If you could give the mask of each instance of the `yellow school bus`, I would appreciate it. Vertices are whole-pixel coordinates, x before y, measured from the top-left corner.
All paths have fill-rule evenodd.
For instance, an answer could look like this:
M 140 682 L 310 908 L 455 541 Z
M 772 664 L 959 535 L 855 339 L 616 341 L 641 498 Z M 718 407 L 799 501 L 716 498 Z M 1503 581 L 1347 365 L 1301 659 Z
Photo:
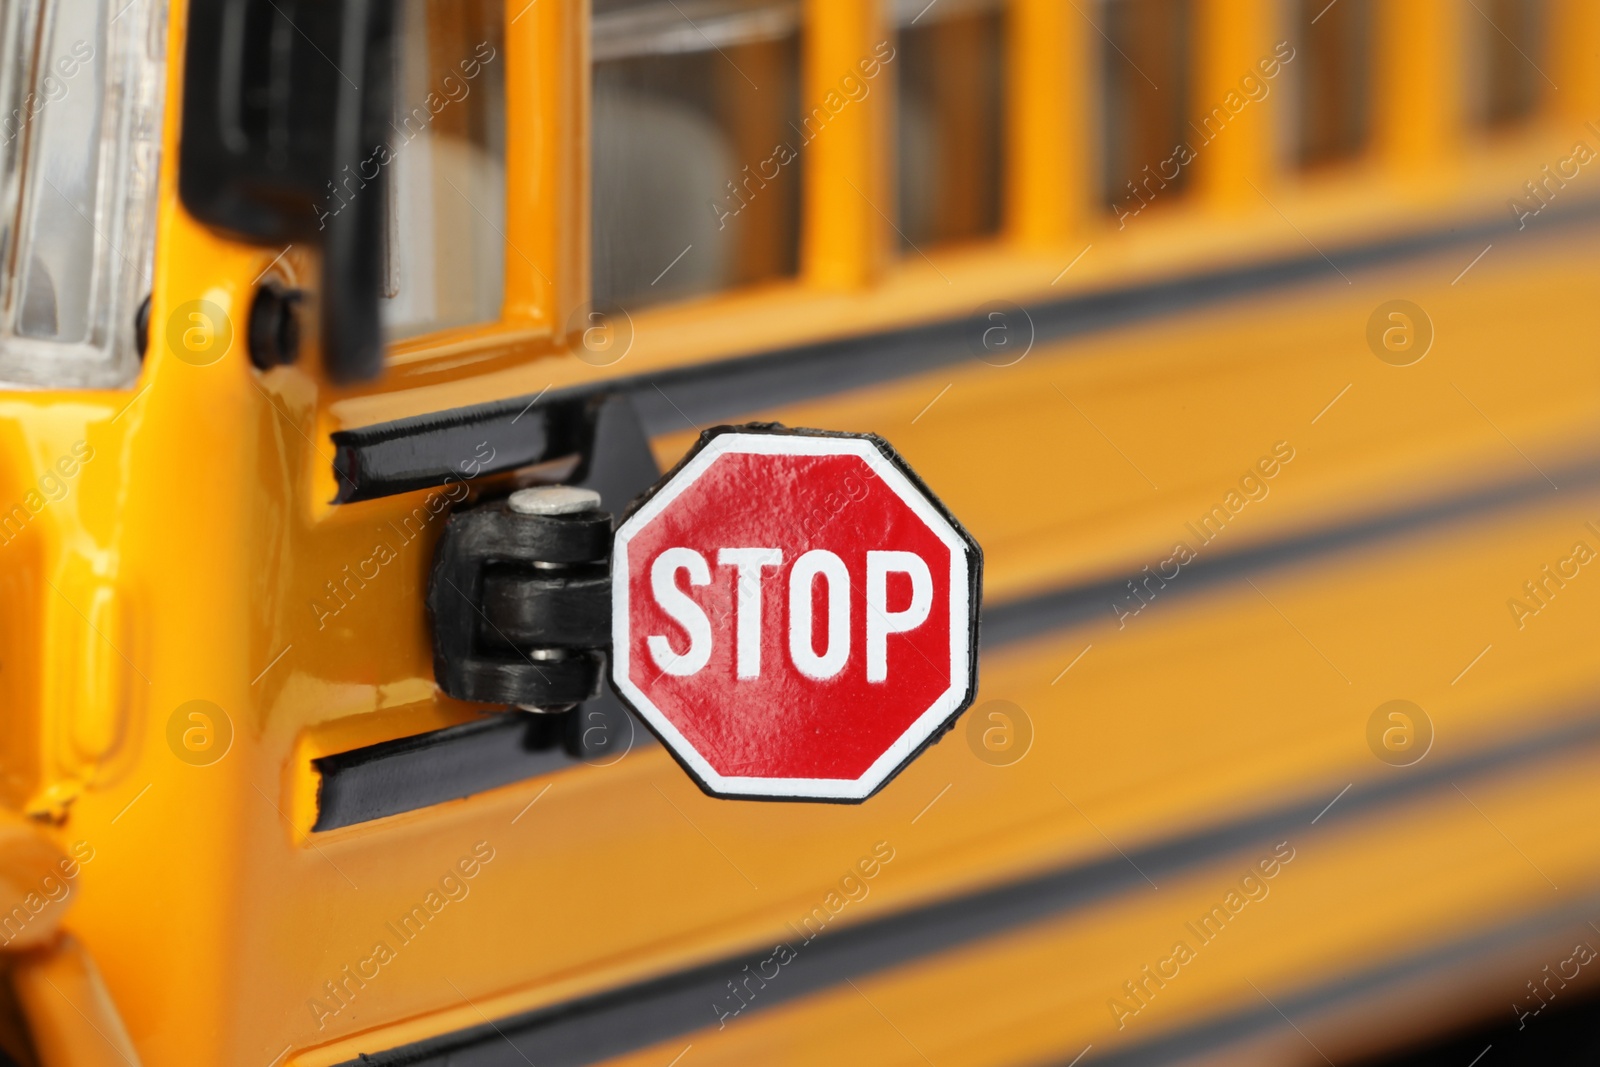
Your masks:
M 929 1065 L 1579 1063 L 1600 966 L 1600 655 L 1600 367 L 1594 359 L 1600 154 L 1600 4 L 1567 0 L 19 0 L 0 5 L 0 964 L 0 1061 L 28 1065 Z M 713 425 L 754 422 L 882 434 L 981 543 L 985 561 L 977 702 L 941 741 L 864 804 L 757 803 L 706 796 L 606 689 L 557 713 L 447 696 L 428 599 L 451 516 L 532 485 L 588 487 L 618 516 Z

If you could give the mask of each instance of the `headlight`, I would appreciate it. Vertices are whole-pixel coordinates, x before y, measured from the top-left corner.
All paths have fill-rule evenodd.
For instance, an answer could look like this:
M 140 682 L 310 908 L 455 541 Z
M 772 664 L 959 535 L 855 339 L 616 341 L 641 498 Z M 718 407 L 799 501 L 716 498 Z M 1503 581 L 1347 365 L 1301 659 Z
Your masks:
M 166 6 L 164 0 L 3 0 L 0 4 L 0 385 L 35 387 L 119 387 L 132 382 L 139 368 L 136 315 L 151 286 L 155 197 L 161 132 Z

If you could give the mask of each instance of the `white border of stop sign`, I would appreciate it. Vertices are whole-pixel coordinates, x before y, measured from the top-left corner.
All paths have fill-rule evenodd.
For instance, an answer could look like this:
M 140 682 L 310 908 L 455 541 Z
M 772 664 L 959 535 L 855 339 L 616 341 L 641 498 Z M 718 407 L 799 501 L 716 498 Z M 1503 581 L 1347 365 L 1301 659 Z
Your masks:
M 865 799 L 887 782 L 941 729 L 970 702 L 974 690 L 975 570 L 982 567 L 977 547 L 871 439 L 863 436 L 823 435 L 804 431 L 744 432 L 731 430 L 715 433 L 651 497 L 621 524 L 614 539 L 612 588 L 613 634 L 612 679 L 619 693 L 649 725 L 707 791 L 720 796 L 858 801 Z M 950 684 L 858 779 L 727 776 L 718 773 L 630 677 L 631 642 L 629 544 L 722 456 L 738 454 L 800 456 L 855 456 L 867 464 L 882 486 L 893 492 L 949 549 Z M 766 502 L 757 497 L 749 505 L 760 509 Z M 892 674 L 884 683 L 891 693 L 895 686 Z

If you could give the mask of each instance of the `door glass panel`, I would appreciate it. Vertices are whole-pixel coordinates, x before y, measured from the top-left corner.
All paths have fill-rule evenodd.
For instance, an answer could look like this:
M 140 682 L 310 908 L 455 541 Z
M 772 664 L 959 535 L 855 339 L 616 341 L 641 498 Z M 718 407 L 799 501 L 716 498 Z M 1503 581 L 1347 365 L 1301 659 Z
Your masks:
M 395 103 L 391 140 L 363 162 L 362 168 L 391 167 L 386 283 L 382 318 L 390 338 L 403 338 L 444 328 L 498 320 L 504 291 L 505 221 L 505 123 L 503 5 L 493 0 L 400 0 L 397 12 Z M 346 197 L 359 194 L 360 180 L 345 179 L 342 189 L 331 190 L 334 210 Z
M 1545 80 L 1547 4 L 1538 0 L 1475 0 L 1474 9 L 1465 13 L 1470 30 L 1469 39 L 1476 43 L 1475 76 L 1469 79 L 1477 88 L 1475 104 L 1476 118 L 1481 125 L 1493 128 L 1518 124 L 1533 116 L 1549 83 Z
M 1355 157 L 1365 150 L 1370 136 L 1371 62 L 1373 50 L 1371 0 L 1344 0 L 1330 7 L 1325 0 L 1296 0 L 1296 60 L 1300 94 L 1298 113 L 1298 154 L 1300 166 L 1310 167 Z
M 159 0 L 126 0 L 114 10 L 95 0 L 0 0 L 0 303 L 0 380 L 40 385 L 113 386 L 125 384 L 137 370 L 136 310 L 150 291 L 164 59 L 165 7 Z
M 69 0 L 59 6 L 56 19 L 45 31 L 50 37 L 44 54 L 79 59 L 75 84 L 38 115 L 31 150 L 38 153 L 42 164 L 27 225 L 33 239 L 30 256 L 22 271 L 22 297 L 17 331 L 27 337 L 80 342 L 90 339 L 91 282 L 95 277 L 96 230 L 93 221 L 100 212 L 99 175 L 104 70 L 92 57 L 104 51 L 100 5 L 84 0 Z M 46 67 L 46 78 L 58 73 Z

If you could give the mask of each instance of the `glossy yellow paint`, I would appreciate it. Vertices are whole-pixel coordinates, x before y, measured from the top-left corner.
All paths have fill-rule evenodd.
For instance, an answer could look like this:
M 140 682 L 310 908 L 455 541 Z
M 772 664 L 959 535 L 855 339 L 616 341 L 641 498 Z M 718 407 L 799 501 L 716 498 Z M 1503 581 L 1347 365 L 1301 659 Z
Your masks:
M 1197 121 L 1196 137 L 1209 142 L 1197 145 L 1196 183 L 1205 210 L 1223 215 L 1258 212 L 1277 175 L 1273 162 L 1274 131 L 1283 127 L 1279 113 L 1285 94 L 1270 91 L 1274 79 L 1266 79 L 1259 64 L 1276 60 L 1274 48 L 1284 37 L 1274 18 L 1273 0 L 1201 0 L 1195 7 L 1195 56 L 1197 64 L 1192 90 Z M 1253 99 L 1249 87 L 1253 83 L 1270 89 L 1261 99 Z
M 879 840 L 898 852 L 851 923 L 1066 863 L 1086 862 L 1397 776 L 1365 748 L 1365 720 L 1380 702 L 1402 696 L 1429 709 L 1439 729 L 1435 763 L 1499 750 L 1588 720 L 1600 595 L 1579 578 L 1519 630 L 1505 603 L 1600 518 L 1593 471 L 1600 384 L 1588 343 L 1594 226 L 1515 233 L 1460 277 L 1478 247 L 1461 244 L 1039 347 L 1014 367 L 967 366 L 764 414 L 797 424 L 878 431 L 893 441 L 985 545 L 988 602 L 1140 574 L 1282 441 L 1294 454 L 1217 549 L 1231 554 L 1488 490 L 1506 494 L 1498 508 L 1270 569 L 1120 618 L 1110 599 L 1084 621 L 984 657 L 981 701 L 1004 697 L 1033 716 L 1036 749 L 1012 768 L 979 763 L 960 729 L 862 808 L 739 804 L 704 798 L 659 749 L 368 824 L 314 835 L 315 756 L 464 721 L 480 713 L 435 691 L 422 603 L 437 521 L 422 493 L 334 508 L 329 432 L 386 419 L 967 313 L 990 298 L 1028 302 L 1185 276 L 1506 217 L 1505 202 L 1600 119 L 1592 78 L 1529 130 L 1479 142 L 1460 120 L 1456 7 L 1439 0 L 1385 0 L 1383 38 L 1423 43 L 1382 51 L 1378 150 L 1372 160 L 1313 177 L 1279 170 L 1264 107 L 1208 157 L 1200 195 L 1119 227 L 1091 206 L 1091 86 L 1056 61 L 1095 48 L 1092 29 L 1035 0 L 1015 3 L 1013 186 L 1001 243 L 892 260 L 881 142 L 892 116 L 890 94 L 873 94 L 813 156 L 803 272 L 794 282 L 638 313 L 629 356 L 603 369 L 565 355 L 567 323 L 586 293 L 586 13 L 581 2 L 508 4 L 508 267 L 504 321 L 398 345 L 387 378 L 368 389 L 330 388 L 316 360 L 258 375 L 243 356 L 243 307 L 278 250 L 239 246 L 189 219 L 164 168 L 150 354 L 133 390 L 0 396 L 0 503 L 52 498 L 0 550 L 3 798 L 67 850 L 88 845 L 63 924 L 94 959 L 142 1063 L 323 1065 L 767 944 Z M 629 1058 L 663 1064 L 692 1040 L 696 1061 L 1015 1063 L 1145 1039 L 1252 1005 L 1251 981 L 1276 999 L 1600 892 L 1591 744 L 1307 828 L 1269 901 L 1123 1031 L 1105 1003 L 1256 855 L 1242 851 L 1030 929 L 790 1004 Z M 1526 967 L 1552 959 L 1540 932 L 1513 943 L 1445 1005 L 1402 987 L 1405 1019 L 1368 1010 L 1372 1042 L 1443 1024 L 1518 987 Z M 830 83 L 887 32 L 865 5 L 809 0 L 808 92 Z M 1271 43 L 1260 2 L 1205 1 L 1203 85 L 1224 91 Z M 324 987 L 370 956 L 385 928 L 466 861 L 471 891 L 333 1010 Z M 1421 364 L 1395 369 L 1365 349 L 1371 309 L 1399 295 L 1427 309 L 1438 337 Z M 222 306 L 233 324 L 232 347 L 204 367 L 179 360 L 165 328 L 178 305 L 200 296 Z M 1565 69 L 1581 71 L 1596 42 L 1592 12 L 1563 3 Z M 340 605 L 326 591 L 384 541 L 396 558 Z M 195 700 L 216 705 L 211 747 L 183 745 Z M 1335 1057 L 1358 1040 L 1332 1016 L 1312 1036 Z M 295 247 L 277 262 L 292 282 L 315 280 L 315 256 Z M 171 11 L 168 55 L 183 55 L 181 1 Z M 694 433 L 658 439 L 661 461 L 675 461 Z M 390 532 L 421 507 L 420 537 Z M 1270 1043 L 1228 1062 L 1289 1055 Z M 1593 202 L 1577 181 L 1557 207 Z M 164 152 L 175 160 L 181 131 L 172 115 Z
M 805 148 L 817 173 L 806 183 L 803 194 L 802 275 L 807 283 L 821 289 L 855 290 L 876 280 L 888 256 L 889 235 L 883 213 L 893 209 L 888 196 L 890 176 L 884 155 L 876 148 L 888 131 L 889 90 L 870 93 L 827 123 L 826 136 L 817 135 Z M 860 75 L 858 64 L 883 58 L 882 44 L 889 39 L 879 5 L 841 0 L 806 0 L 804 10 L 809 34 L 804 60 L 803 99 L 822 105 L 829 93 L 837 94 L 841 78 Z M 802 109 L 804 120 L 813 104 Z
M 1376 138 L 1379 155 L 1386 165 L 1431 185 L 1448 184 L 1451 159 L 1460 153 L 1465 123 L 1464 33 L 1469 12 L 1447 0 L 1396 0 L 1376 7 L 1376 17 L 1381 21 L 1376 59 L 1376 98 L 1384 101 L 1377 111 Z
M 1566 894 L 1593 906 L 1596 883 L 1594 821 L 1600 807 L 1592 772 L 1593 745 L 1539 765 L 1536 779 L 1473 781 L 1395 807 L 1380 820 L 1286 831 L 1275 840 L 1293 858 L 1249 895 L 1239 888 L 1245 876 L 1275 856 L 1274 844 L 1227 853 L 1202 870 L 1150 886 L 1142 881 L 1114 900 L 1088 903 L 1069 918 L 840 987 L 796 1005 L 780 1007 L 720 1031 L 713 1026 L 612 1062 L 629 1067 L 665 1064 L 689 1045 L 697 1061 L 715 1065 L 759 1062 L 786 1065 L 825 1063 L 995 1065 L 1068 1061 L 1088 1048 L 1101 1055 L 1173 1035 L 1205 1020 L 1272 1013 L 1274 1002 L 1292 1012 L 1304 1036 L 1284 1024 L 1246 1046 L 1184 1062 L 1290 1064 L 1346 1061 L 1380 1052 L 1401 1036 L 1420 1036 L 1440 1021 L 1506 1013 L 1507 982 L 1484 981 L 1486 974 L 1539 976 L 1593 936 L 1578 913 L 1557 906 L 1558 893 L 1496 834 L 1476 805 L 1509 830 Z M 1505 915 L 1535 910 L 1547 921 L 1526 941 L 1463 961 L 1440 961 L 1411 989 L 1377 980 L 1344 1003 L 1297 1011 L 1295 998 L 1326 975 L 1358 973 L 1373 958 L 1419 957 Z M 1208 943 L 1191 928 L 1231 891 L 1249 901 Z M 1158 970 L 1180 940 L 1193 951 L 1187 963 Z M 1084 821 L 1058 799 L 1060 824 Z M 1125 991 L 1128 982 L 1145 984 L 1143 1006 Z M 1365 890 L 1353 903 L 1352 885 Z
M 1099 39 L 1094 28 L 1065 5 L 1049 0 L 1019 0 L 1010 7 L 1008 84 L 1011 121 L 1033 135 L 1008 139 L 1009 162 L 1006 172 L 1011 183 L 1006 198 L 1006 229 L 1020 245 L 1055 250 L 1092 224 L 1096 155 L 1083 149 L 1091 140 L 1093 118 L 1080 102 L 1091 98 L 1092 51 Z

